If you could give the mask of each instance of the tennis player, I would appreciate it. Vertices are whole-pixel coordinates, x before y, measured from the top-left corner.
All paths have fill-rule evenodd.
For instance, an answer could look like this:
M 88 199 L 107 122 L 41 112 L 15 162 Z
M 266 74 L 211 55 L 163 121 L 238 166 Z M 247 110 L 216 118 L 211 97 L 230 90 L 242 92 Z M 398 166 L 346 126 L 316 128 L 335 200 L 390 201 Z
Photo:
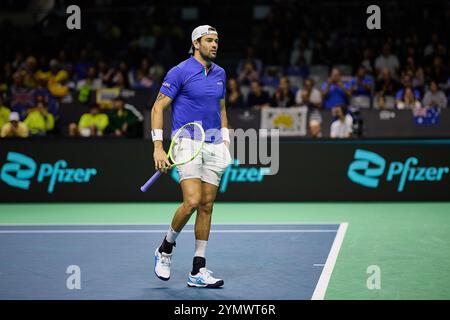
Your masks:
M 173 247 L 175 247 L 177 237 L 194 212 L 197 211 L 195 223 L 195 249 L 192 269 L 188 276 L 187 286 L 212 288 L 223 286 L 224 280 L 212 277 L 210 270 L 206 269 L 206 260 L 205 256 L 210 230 L 213 207 L 221 177 L 226 168 L 232 162 L 228 147 L 230 142 L 225 104 L 226 76 L 224 69 L 211 61 L 216 58 L 218 47 L 218 34 L 215 28 L 208 25 L 203 25 L 194 29 L 191 36 L 192 44 L 190 52 L 191 57 L 174 67 L 167 73 L 151 112 L 152 138 L 154 142 L 154 160 L 156 169 L 165 172 L 170 164 L 162 143 L 163 137 L 163 110 L 172 104 L 172 135 L 179 128 L 190 122 L 197 122 L 201 124 L 205 132 L 205 142 L 199 155 L 191 162 L 177 167 L 183 196 L 183 201 L 174 214 L 170 227 L 162 243 L 155 251 L 155 263 L 154 270 L 156 275 L 159 279 L 167 281 L 170 277 Z M 186 144 L 184 148 L 189 148 L 193 144 Z

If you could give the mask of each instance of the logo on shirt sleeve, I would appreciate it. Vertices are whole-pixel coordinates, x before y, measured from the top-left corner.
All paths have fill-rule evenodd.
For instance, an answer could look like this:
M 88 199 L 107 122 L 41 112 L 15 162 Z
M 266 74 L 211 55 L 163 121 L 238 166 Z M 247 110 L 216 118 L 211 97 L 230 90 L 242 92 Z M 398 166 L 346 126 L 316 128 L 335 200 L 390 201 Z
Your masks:
M 171 87 L 171 84 L 167 82 L 163 82 L 162 86 L 169 88 Z

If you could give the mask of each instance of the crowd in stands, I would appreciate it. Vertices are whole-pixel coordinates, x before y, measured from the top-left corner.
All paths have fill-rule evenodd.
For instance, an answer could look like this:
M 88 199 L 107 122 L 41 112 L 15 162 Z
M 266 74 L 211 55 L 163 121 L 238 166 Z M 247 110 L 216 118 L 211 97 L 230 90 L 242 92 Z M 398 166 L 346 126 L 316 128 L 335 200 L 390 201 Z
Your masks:
M 284 107 L 307 106 L 310 112 L 309 132 L 312 137 L 321 137 L 321 125 L 330 125 L 332 137 L 350 137 L 354 111 L 363 108 L 388 109 L 449 108 L 450 94 L 450 59 L 445 26 L 441 30 L 432 20 L 443 21 L 441 17 L 423 14 L 422 19 L 402 33 L 385 33 L 371 40 L 368 32 L 345 32 L 346 23 L 339 24 L 330 18 L 327 22 L 325 11 L 316 16 L 296 8 L 295 2 L 289 1 L 289 10 L 273 6 L 266 18 L 248 29 L 250 41 L 243 51 L 241 59 L 235 59 L 234 65 L 227 67 L 227 107 L 232 110 L 260 109 L 267 107 Z M 168 69 L 187 57 L 184 45 L 189 34 L 173 14 L 169 20 L 162 19 L 159 10 L 153 10 L 154 24 L 145 24 L 149 12 L 129 23 L 121 17 L 117 19 L 101 17 L 90 27 L 93 32 L 81 34 L 88 39 L 82 46 L 70 38 L 60 46 L 56 43 L 43 51 L 32 48 L 38 47 L 37 40 L 26 48 L 7 35 L 10 25 L 0 25 L 2 37 L 6 38 L 5 54 L 0 54 L 0 122 L 1 136 L 44 136 L 48 135 L 87 136 L 142 136 L 137 129 L 143 118 L 138 109 L 119 98 L 107 109 L 97 104 L 95 91 L 104 88 L 117 88 L 124 97 L 128 89 L 158 90 L 163 76 Z M 89 112 L 71 121 L 67 128 L 59 128 L 59 106 L 72 99 L 89 107 Z M 331 124 L 323 124 L 318 110 L 330 110 L 335 121 Z M 450 6 L 441 14 L 450 18 Z M 437 26 L 432 30 L 424 29 L 427 26 Z M 227 42 L 232 46 L 233 37 Z M 19 33 L 23 40 L 27 35 Z
M 228 79 L 227 92 L 227 107 L 241 109 L 250 108 L 306 106 L 313 112 L 317 110 L 331 110 L 335 119 L 352 127 L 352 118 L 345 116 L 353 111 L 357 111 L 362 108 L 391 109 L 406 109 L 435 108 L 440 109 L 449 107 L 450 97 L 450 61 L 447 48 L 435 33 L 431 36 L 431 42 L 424 48 L 409 48 L 407 56 L 402 59 L 392 52 L 390 43 L 386 41 L 380 50 L 379 55 L 372 59 L 366 58 L 361 61 L 353 73 L 351 65 L 332 66 L 330 71 L 328 65 L 310 65 L 304 64 L 297 74 L 292 72 L 293 66 L 289 66 L 284 69 L 279 66 L 264 66 L 261 60 L 253 57 L 253 49 L 248 48 L 246 57 L 238 63 L 237 77 Z M 302 51 L 294 51 L 295 56 L 303 59 L 308 49 Z M 330 137 L 349 137 L 350 134 L 333 134 L 333 129 Z M 318 119 L 313 119 L 312 127 L 317 126 Z M 314 50 L 309 50 L 308 56 L 314 56 Z M 332 129 L 339 124 L 333 122 Z

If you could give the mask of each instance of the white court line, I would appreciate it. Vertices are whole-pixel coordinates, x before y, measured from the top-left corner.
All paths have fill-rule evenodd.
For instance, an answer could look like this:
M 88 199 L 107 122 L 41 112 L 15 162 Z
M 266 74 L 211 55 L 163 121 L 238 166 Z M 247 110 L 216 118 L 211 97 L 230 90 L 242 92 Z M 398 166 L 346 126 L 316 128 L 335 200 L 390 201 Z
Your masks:
M 28 224 L 24 223 L 7 223 L 3 224 L 0 224 L 0 227 L 27 227 L 34 226 L 39 227 L 46 226 L 50 227 L 79 226 L 103 226 L 107 227 L 128 226 L 168 226 L 168 223 L 113 223 L 109 224 L 95 223 L 68 223 L 70 224 L 60 223 L 51 224 L 45 223 L 44 224 L 36 223 Z M 214 223 L 215 226 L 234 226 L 238 225 L 249 226 L 263 226 L 272 225 L 276 226 L 283 225 L 295 226 L 302 225 L 339 225 L 341 222 L 312 222 L 307 221 L 303 222 L 299 222 L 293 223 L 288 222 L 284 223 L 269 223 L 271 222 L 263 223 Z M 194 226 L 194 223 L 189 223 L 185 226 Z
M 313 266 L 318 267 L 322 267 L 326 265 L 324 264 L 313 264 Z
M 341 223 L 338 230 L 324 267 L 311 299 L 312 300 L 323 300 L 334 268 L 346 231 L 348 227 L 348 223 L 346 221 L 345 223 Z
M 166 229 L 162 230 L 127 230 L 116 229 L 106 230 L 96 229 L 88 230 L 90 229 L 82 230 L 44 230 L 0 230 L 0 234 L 70 234 L 91 233 L 95 234 L 128 233 L 165 233 L 168 231 Z M 237 230 L 211 230 L 210 233 L 336 233 L 338 230 L 316 229 L 307 229 L 303 230 L 297 229 L 285 229 L 281 230 L 271 229 L 264 230 L 264 229 L 257 230 L 251 229 L 247 230 L 245 229 Z M 183 230 L 183 233 L 194 233 L 194 230 Z

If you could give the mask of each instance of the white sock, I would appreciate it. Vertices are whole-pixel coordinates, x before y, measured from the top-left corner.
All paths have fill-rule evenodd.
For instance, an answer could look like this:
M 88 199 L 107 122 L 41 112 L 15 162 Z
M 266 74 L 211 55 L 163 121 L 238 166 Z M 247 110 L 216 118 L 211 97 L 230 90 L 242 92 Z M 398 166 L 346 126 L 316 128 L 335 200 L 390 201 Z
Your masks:
M 167 242 L 172 243 L 174 243 L 176 239 L 179 234 L 179 232 L 175 232 L 171 226 L 170 226 L 168 231 L 166 237 Z
M 195 250 L 194 257 L 201 257 L 205 258 L 206 248 L 208 241 L 202 240 L 196 240 L 195 243 Z

